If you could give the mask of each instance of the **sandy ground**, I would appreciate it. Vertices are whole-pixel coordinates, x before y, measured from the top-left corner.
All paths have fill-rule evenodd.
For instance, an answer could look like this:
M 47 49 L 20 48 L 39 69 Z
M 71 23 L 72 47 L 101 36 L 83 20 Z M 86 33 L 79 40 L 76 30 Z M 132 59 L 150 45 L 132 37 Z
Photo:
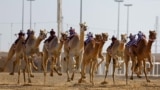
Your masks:
M 116 82 L 117 83 L 113 84 L 111 75 L 110 77 L 109 75 L 107 79 L 108 84 L 102 85 L 101 82 L 103 81 L 104 77 L 105 76 L 100 76 L 96 75 L 94 79 L 95 84 L 93 87 L 91 83 L 89 83 L 89 77 L 87 73 L 87 78 L 85 83 L 78 84 L 78 79 L 80 78 L 80 74 L 75 74 L 75 78 L 73 81 L 69 82 L 67 82 L 67 78 L 66 73 L 62 73 L 64 74 L 61 76 L 59 76 L 55 73 L 53 77 L 50 77 L 48 72 L 47 77 L 47 81 L 45 85 L 44 86 L 43 79 L 43 73 L 34 73 L 35 77 L 33 78 L 32 79 L 32 83 L 30 84 L 24 84 L 23 77 L 21 73 L 21 78 L 20 82 L 22 83 L 18 84 L 17 85 L 17 80 L 18 76 L 16 72 L 15 75 L 11 76 L 6 72 L 4 73 L 0 73 L 0 90 L 36 90 L 160 90 L 160 78 L 158 77 L 149 77 L 151 81 L 150 83 L 147 83 L 145 79 L 145 77 L 140 78 L 134 77 L 134 80 L 129 80 L 129 85 L 126 85 L 125 82 L 125 77 L 123 76 L 116 76 L 115 78 Z

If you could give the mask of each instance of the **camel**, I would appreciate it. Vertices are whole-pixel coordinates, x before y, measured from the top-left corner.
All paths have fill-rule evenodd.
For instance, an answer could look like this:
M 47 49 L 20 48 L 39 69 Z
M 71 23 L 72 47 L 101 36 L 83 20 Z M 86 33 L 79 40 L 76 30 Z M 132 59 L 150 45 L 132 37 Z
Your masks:
M 155 41 L 156 37 L 156 33 L 153 29 L 153 31 L 149 31 L 149 38 L 148 42 L 145 38 L 141 39 L 137 45 L 137 47 L 134 45 L 132 45 L 129 49 L 129 47 L 126 47 L 125 50 L 125 54 L 124 52 L 125 57 L 126 73 L 126 84 L 128 84 L 128 64 L 130 57 L 132 61 L 132 72 L 131 79 L 133 79 L 133 72 L 136 71 L 137 66 L 139 69 L 139 72 L 136 74 L 140 74 L 142 67 L 142 61 L 143 63 L 144 69 L 143 69 L 146 79 L 147 82 L 150 82 L 149 78 L 148 80 L 146 69 L 145 67 L 146 67 L 145 63 L 147 58 L 150 64 L 150 68 L 147 69 L 149 71 L 151 71 L 153 67 L 152 61 L 151 58 L 151 51 L 152 43 Z M 129 52 L 128 54 L 129 50 L 130 48 L 130 54 Z M 138 63 L 138 66 L 137 65 Z
M 31 34 L 28 39 L 25 45 L 27 46 L 25 46 L 25 50 L 24 53 L 25 51 L 25 56 L 26 66 L 28 73 L 28 80 L 30 84 L 31 80 L 30 78 L 32 74 L 31 75 L 32 71 L 30 63 L 31 64 L 30 62 L 33 62 L 32 58 L 33 59 L 35 55 L 40 56 L 41 54 L 40 49 L 39 51 L 39 46 L 42 40 L 44 40 L 46 38 L 47 34 L 46 30 L 40 30 L 39 36 L 36 38 L 34 34 L 34 31 L 31 32 Z M 32 64 L 32 66 L 36 69 L 38 68 Z M 24 73 L 25 76 L 25 69 L 23 73 Z
M 7 59 L 6 62 L 4 64 L 3 67 L 0 68 L 0 72 L 2 72 L 5 71 L 7 65 L 8 65 L 9 62 L 15 54 L 16 53 L 15 44 L 12 44 L 8 52 Z M 14 75 L 14 71 L 10 73 L 10 75 Z M 16 64 L 17 64 L 16 60 L 14 62 L 16 62 Z M 13 63 L 14 64 L 14 63 Z M 14 66 L 14 65 L 13 65 Z M 14 67 L 13 67 L 14 68 Z
M 96 69 L 98 69 L 99 66 L 104 61 L 104 58 L 102 53 L 103 47 L 105 43 L 108 40 L 108 33 L 102 33 L 102 40 L 100 41 L 100 48 L 99 48 L 100 50 L 99 50 L 99 57 L 101 60 L 97 65 Z M 97 70 L 96 71 L 97 71 Z
M 107 48 L 106 59 L 106 69 L 104 81 L 103 80 L 102 84 L 106 84 L 107 83 L 106 80 L 107 74 L 109 69 L 109 65 L 111 61 L 112 58 L 113 60 L 113 75 L 112 73 L 113 82 L 115 85 L 115 80 L 114 76 L 115 70 L 116 67 L 120 68 L 121 65 L 120 65 L 118 61 L 120 56 L 123 61 L 124 55 L 125 44 L 127 40 L 127 34 L 121 34 L 121 40 L 116 40 L 113 45 L 112 48 L 107 47 L 109 48 Z M 112 53 L 109 52 L 109 49 L 111 49 Z
M 86 72 L 85 73 L 86 67 L 89 63 L 90 65 L 90 73 L 89 71 L 90 75 L 90 81 L 92 84 L 93 85 L 94 85 L 94 81 L 93 80 L 95 67 L 98 60 L 99 54 L 100 49 L 101 51 L 102 42 L 101 41 L 103 40 L 101 34 L 96 34 L 94 39 L 91 40 L 85 47 L 84 53 L 83 53 L 82 68 L 81 77 L 78 82 L 81 83 L 84 78 L 86 78 L 85 74 Z
M 64 45 L 64 52 L 65 58 L 63 59 L 66 59 L 67 66 L 66 70 L 67 68 L 67 81 L 73 80 L 74 79 L 75 67 L 77 67 L 77 69 L 81 72 L 80 66 L 81 68 L 81 63 L 83 55 L 84 47 L 84 34 L 86 33 L 84 33 L 87 29 L 87 25 L 86 27 L 85 23 L 81 23 L 80 26 L 80 37 L 79 35 L 75 35 L 72 39 L 68 40 L 65 40 Z M 72 72 L 72 76 L 70 79 L 69 72 L 69 68 L 71 64 L 70 64 L 72 61 L 72 66 L 71 66 L 73 70 L 72 69 L 73 74 Z M 76 66 L 75 64 L 74 57 L 76 61 Z
M 12 56 L 15 54 L 16 59 L 18 66 L 18 85 L 20 82 L 20 73 L 21 67 L 20 69 L 21 65 L 21 60 L 24 59 L 24 45 L 25 37 L 24 36 L 20 37 L 20 38 L 16 45 L 12 44 L 12 45 L 9 51 L 8 56 L 14 57 Z M 4 70 L 7 64 L 11 58 L 9 57 L 8 57 L 7 61 L 6 61 L 4 66 L 3 69 Z
M 8 52 L 7 59 L 3 66 L 3 67 L 0 68 L 1 73 L 2 72 L 6 70 L 5 69 L 12 57 L 14 56 L 15 52 L 15 48 L 14 44 L 12 44 Z
M 59 68 L 61 68 L 61 64 L 60 55 L 61 54 L 64 41 L 67 39 L 67 34 L 65 33 L 61 33 L 61 36 L 60 41 L 56 36 L 48 43 L 49 42 L 44 43 L 43 50 L 43 59 L 42 63 L 43 61 L 44 76 L 44 84 L 46 80 L 47 67 L 48 61 L 48 60 L 50 57 L 52 62 L 51 65 L 51 71 L 50 76 L 53 76 L 53 70 L 54 70 L 59 74 L 57 75 L 62 75 L 62 73 L 60 73 L 57 71 L 56 64 L 58 63 Z
M 33 67 L 36 71 L 38 69 L 34 64 L 33 60 L 30 60 L 34 58 L 34 54 L 37 54 L 39 57 L 40 54 L 39 49 L 39 45 L 42 40 L 46 37 L 46 35 L 45 31 L 41 30 L 40 29 L 40 34 L 38 38 L 35 37 L 34 31 L 31 31 L 31 33 L 26 43 L 25 44 L 25 56 L 27 54 L 31 56 L 27 59 L 31 59 L 29 60 L 30 62 L 30 64 L 32 64 Z M 17 61 L 15 60 L 13 63 L 13 69 L 11 73 L 10 74 L 10 75 L 14 75 L 15 67 L 17 65 Z M 30 76 L 33 77 L 35 76 L 32 74 L 32 70 L 30 65 L 30 71 L 31 71 Z M 14 51 L 13 49 L 10 49 L 9 54 L 11 50 L 11 52 L 15 52 Z M 15 53 L 10 54 L 13 56 L 14 54 Z M 8 57 L 10 61 L 10 58 L 12 58 L 12 57 Z M 26 57 L 25 60 L 26 62 Z M 7 65 L 6 63 L 5 66 Z
M 39 50 L 39 46 L 40 42 L 46 37 L 45 31 L 44 33 L 43 30 L 40 30 L 40 35 L 37 39 L 35 36 L 35 32 L 33 31 L 32 30 L 27 41 L 25 44 L 25 48 L 26 46 L 25 50 L 26 48 L 25 53 L 27 53 L 28 55 L 28 53 L 32 56 L 28 59 L 33 59 L 34 58 L 34 54 L 37 54 L 39 57 L 40 53 Z M 13 69 L 11 73 L 10 74 L 10 75 L 14 75 L 14 73 L 15 67 L 17 63 L 15 60 L 13 63 Z M 39 69 L 34 65 L 33 60 L 29 60 L 35 70 Z M 35 77 L 34 76 L 31 71 L 31 77 Z M 30 69 L 32 72 L 31 68 L 30 66 Z

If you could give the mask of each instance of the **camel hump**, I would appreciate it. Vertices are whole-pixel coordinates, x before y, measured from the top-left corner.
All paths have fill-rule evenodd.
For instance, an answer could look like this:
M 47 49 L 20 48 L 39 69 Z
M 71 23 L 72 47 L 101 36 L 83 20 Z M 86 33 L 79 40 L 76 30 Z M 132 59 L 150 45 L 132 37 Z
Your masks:
M 56 36 L 49 42 L 47 42 L 51 44 L 49 45 L 56 47 L 56 46 L 58 43 L 58 37 Z
M 80 37 L 79 39 L 78 35 L 74 35 L 71 39 L 69 39 L 68 43 L 70 48 L 73 48 L 77 46 L 78 43 L 79 45 Z
M 89 38 L 87 38 L 84 42 L 84 44 L 85 46 L 93 40 L 95 39 L 92 37 Z

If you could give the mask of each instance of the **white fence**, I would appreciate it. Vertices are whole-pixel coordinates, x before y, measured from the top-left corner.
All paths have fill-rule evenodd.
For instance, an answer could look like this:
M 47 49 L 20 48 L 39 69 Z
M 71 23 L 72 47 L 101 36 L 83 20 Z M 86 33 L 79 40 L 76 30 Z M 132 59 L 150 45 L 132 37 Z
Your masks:
M 153 67 L 152 71 L 147 74 L 149 76 L 160 76 L 160 68 L 159 70 L 160 66 L 160 62 L 155 62 L 155 57 L 153 56 L 152 60 L 153 58 Z M 125 67 L 125 63 L 123 63 L 121 71 L 120 69 L 119 71 L 116 67 L 115 75 L 122 75 L 123 76 L 124 75 L 125 77 L 126 68 Z M 105 75 L 105 61 L 99 66 L 98 71 L 98 75 Z M 108 75 L 112 75 L 113 71 L 113 63 L 112 60 L 109 66 Z M 132 63 L 130 59 L 128 70 L 128 75 L 131 75 L 131 65 Z M 149 67 L 149 62 L 146 62 L 146 67 Z M 122 62 L 123 61 L 119 62 L 122 63 Z M 142 75 L 144 75 L 143 73 Z

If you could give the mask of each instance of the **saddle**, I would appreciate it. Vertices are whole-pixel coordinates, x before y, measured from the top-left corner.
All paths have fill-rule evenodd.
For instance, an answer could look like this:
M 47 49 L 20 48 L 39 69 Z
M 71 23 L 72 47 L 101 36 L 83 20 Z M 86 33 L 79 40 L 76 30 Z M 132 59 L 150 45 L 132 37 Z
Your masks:
M 85 47 L 92 39 L 93 41 L 93 38 L 92 38 L 87 38 L 84 42 Z

